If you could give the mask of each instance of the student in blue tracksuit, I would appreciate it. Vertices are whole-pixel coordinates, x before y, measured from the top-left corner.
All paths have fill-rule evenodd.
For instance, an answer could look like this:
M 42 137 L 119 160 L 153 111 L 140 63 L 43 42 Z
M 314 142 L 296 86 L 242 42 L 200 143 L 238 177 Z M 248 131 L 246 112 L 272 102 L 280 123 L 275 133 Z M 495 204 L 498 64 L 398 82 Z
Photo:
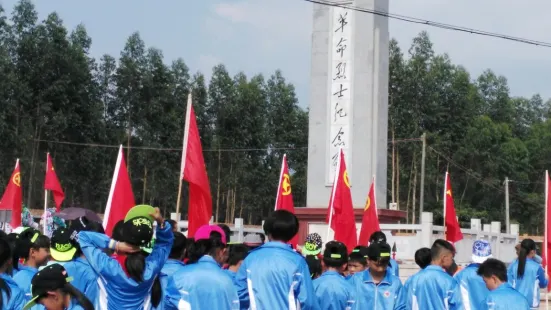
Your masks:
M 320 277 L 322 273 L 322 267 L 321 262 L 317 255 L 306 255 L 305 258 L 306 261 L 308 266 L 310 276 L 312 280 L 314 280 Z
M 181 233 L 173 230 L 174 240 L 168 259 L 162 268 L 159 276 L 163 294 L 160 304 L 155 308 L 160 310 L 165 309 L 164 305 L 164 301 L 166 298 L 167 287 L 170 277 L 184 268 L 185 264 L 183 263 L 183 259 L 186 253 L 187 238 Z
M 224 272 L 229 275 L 231 279 L 235 282 L 235 277 L 243 261 L 247 256 L 249 251 L 249 247 L 244 244 L 233 244 L 229 246 L 228 269 L 225 269 Z
M 454 277 L 456 279 L 460 286 L 463 303 L 465 307 L 472 310 L 484 309 L 486 308 L 480 308 L 483 302 L 486 298 L 489 292 L 482 278 L 477 274 L 480 264 L 492 257 L 491 246 L 489 242 L 485 240 L 477 240 L 473 243 L 472 250 L 472 263 L 467 266 L 457 273 Z
M 400 306 L 400 302 L 405 302 L 398 298 L 402 289 L 402 284 L 399 278 L 392 273 L 388 266 L 391 254 L 391 249 L 389 245 L 385 243 L 371 243 L 368 249 L 368 269 L 353 276 L 350 281 L 354 287 L 354 294 L 356 301 L 353 309 L 367 309 L 392 310 Z
M 353 288 L 351 284 L 344 278 L 343 273 L 347 270 L 348 255 L 346 246 L 342 242 L 334 241 L 330 241 L 325 245 L 325 249 L 323 255 L 323 264 L 325 271 L 320 277 L 313 281 L 314 290 L 316 295 L 320 310 L 335 310 L 350 309 L 354 305 Z
M 367 247 L 356 247 L 350 254 L 348 258 L 347 271 L 347 279 L 352 278 L 350 277 L 357 273 L 362 272 L 368 268 L 367 257 Z M 364 251 L 360 248 L 364 248 L 365 248 L 365 253 L 361 253 Z
M 478 309 L 497 310 L 529 310 L 530 306 L 525 297 L 519 292 L 511 287 L 511 286 L 507 281 L 507 270 L 504 263 L 496 259 L 490 258 L 481 264 L 478 269 L 477 274 L 482 277 L 487 287 L 490 291 Z
M 37 273 L 32 280 L 32 297 L 28 303 L 21 310 L 28 310 L 40 305 L 47 310 L 94 310 L 94 307 L 88 299 L 69 282 L 73 280 L 67 273 L 63 266 L 59 264 L 52 264 Z
M 6 271 L 10 269 L 12 264 L 11 262 L 12 258 L 12 251 L 8 242 L 7 242 L 3 236 L 0 240 L 0 309 L 7 310 L 19 310 L 23 308 L 26 302 L 26 298 L 24 293 L 17 285 L 10 276 L 6 275 Z
M 144 206 L 137 206 L 130 210 L 123 224 L 123 241 L 117 241 L 98 233 L 83 231 L 79 233 L 79 243 L 83 253 L 92 267 L 100 276 L 100 285 L 105 288 L 106 296 L 100 295 L 100 304 L 102 309 L 115 310 L 147 310 L 157 306 L 160 302 L 162 297 L 162 289 L 157 276 L 168 257 L 173 241 L 173 235 L 170 225 L 164 221 L 158 208 L 149 207 L 148 214 L 129 217 L 131 214 L 135 215 L 132 209 Z M 124 264 L 126 268 L 127 274 L 116 259 L 107 256 L 102 249 L 112 249 L 118 252 L 127 254 Z M 148 255 L 140 248 L 150 243 L 153 233 L 153 227 L 152 218 L 157 222 L 156 239 L 152 252 Z
M 508 273 L 508 282 L 528 300 L 532 308 L 538 308 L 540 303 L 540 292 L 539 288 L 543 288 L 547 287 L 548 281 L 547 276 L 541 265 L 535 262 L 533 259 L 535 255 L 536 245 L 532 239 L 524 239 L 521 243 L 518 260 L 514 262 L 509 266 Z
M 299 226 L 298 220 L 294 214 L 284 210 L 276 210 L 265 220 L 264 230 L 270 241 L 251 251 L 241 266 L 236 276 L 236 281 L 242 309 L 299 309 L 304 310 L 319 309 L 313 287 L 307 264 L 303 257 L 286 244 L 297 234 Z
M 369 240 L 369 244 L 374 243 L 387 243 L 387 239 L 385 234 L 381 231 L 377 231 L 373 233 L 372 233 Z M 399 277 L 399 267 L 397 261 L 391 258 L 390 259 L 389 267 L 392 274 L 398 277 Z
M 38 272 L 38 268 L 47 264 L 50 253 L 50 242 L 49 238 L 41 234 L 37 230 L 29 228 L 21 233 L 16 243 L 16 258 L 24 258 L 24 263 L 19 265 L 19 270 L 13 278 L 17 284 L 25 293 L 28 299 L 30 297 L 30 286 L 33 276 Z
M 401 301 L 396 309 L 409 309 L 436 310 L 446 309 L 453 310 L 464 309 L 459 286 L 456 280 L 446 273 L 445 268 L 448 268 L 452 264 L 455 253 L 455 249 L 452 244 L 445 240 L 437 239 L 433 244 L 431 248 L 431 264 L 408 279 L 405 284 L 400 294 Z
M 190 249 L 189 255 L 195 258 L 194 261 L 198 258 L 197 262 L 189 264 L 173 275 L 169 279 L 165 301 L 165 310 L 188 309 L 200 310 L 204 309 L 235 310 L 239 309 L 239 301 L 236 289 L 231 279 L 221 268 L 221 264 L 226 261 L 228 256 L 226 244 L 226 239 L 224 231 L 218 225 L 203 225 L 195 232 L 194 236 L 195 244 Z
M 69 276 L 73 277 L 72 285 L 74 286 L 86 296 L 92 303 L 95 309 L 101 310 L 105 309 L 100 304 L 100 291 L 104 296 L 106 293 L 103 286 L 101 291 L 99 276 L 92 267 L 81 250 L 77 240 L 72 237 L 74 233 L 71 233 L 70 241 L 76 250 L 73 257 L 73 260 L 68 262 L 63 265 Z M 89 222 L 84 218 L 73 220 L 69 228 L 77 233 L 81 231 L 90 231 L 104 234 L 104 229 L 100 223 L 93 222 Z M 54 253 L 56 252 L 51 252 L 55 259 Z

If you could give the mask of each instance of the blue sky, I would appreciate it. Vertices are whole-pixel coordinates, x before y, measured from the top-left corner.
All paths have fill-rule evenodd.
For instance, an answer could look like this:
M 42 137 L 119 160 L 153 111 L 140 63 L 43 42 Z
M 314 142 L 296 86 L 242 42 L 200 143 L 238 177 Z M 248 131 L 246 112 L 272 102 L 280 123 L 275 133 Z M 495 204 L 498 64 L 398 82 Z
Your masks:
M 41 20 L 53 11 L 57 11 L 68 28 L 73 28 L 80 23 L 84 24 L 93 41 L 92 55 L 98 57 L 105 53 L 118 57 L 128 36 L 135 31 L 139 31 L 146 45 L 162 49 L 166 62 L 182 57 L 192 71 L 201 71 L 209 77 L 212 67 L 219 63 L 225 64 L 232 74 L 242 71 L 251 76 L 257 73 L 270 74 L 280 68 L 288 80 L 295 85 L 301 106 L 308 106 L 309 93 L 310 54 L 312 19 L 312 4 L 299 0 L 115 0 L 76 1 L 72 0 L 34 0 Z M 463 65 L 475 76 L 488 68 L 507 77 L 512 94 L 516 96 L 529 96 L 538 92 L 546 99 L 551 97 L 551 66 L 550 49 L 412 24 L 390 20 L 390 35 L 398 40 L 403 49 L 407 50 L 412 39 L 422 30 L 427 30 L 438 53 L 448 53 L 454 62 Z M 551 2 L 544 0 L 532 0 L 530 6 L 511 0 L 466 0 L 390 0 L 390 11 L 394 13 L 539 40 L 551 42 L 551 20 L 547 15 L 551 10 Z M 0 0 L 9 13 L 16 0 Z

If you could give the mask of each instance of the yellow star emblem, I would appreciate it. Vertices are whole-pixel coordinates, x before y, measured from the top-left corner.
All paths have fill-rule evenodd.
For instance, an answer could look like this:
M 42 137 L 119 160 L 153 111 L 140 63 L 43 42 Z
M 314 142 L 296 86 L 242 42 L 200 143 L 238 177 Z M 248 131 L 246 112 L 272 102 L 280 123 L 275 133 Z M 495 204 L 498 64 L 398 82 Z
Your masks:
M 371 204 L 371 201 L 369 196 L 368 195 L 366 204 L 364 210 L 365 211 L 367 211 L 369 208 Z
M 20 187 L 20 172 L 18 172 L 13 176 L 12 181 L 16 186 Z
M 346 169 L 343 176 L 344 182 L 349 189 L 350 187 L 350 183 L 348 175 L 348 171 L 347 173 Z
M 446 194 L 450 196 L 451 198 L 452 194 L 451 190 L 449 190 L 449 188 L 446 192 Z
M 291 190 L 290 177 L 288 174 L 284 174 L 283 177 L 282 188 L 283 190 L 282 195 L 286 196 L 290 194 L 291 194 Z

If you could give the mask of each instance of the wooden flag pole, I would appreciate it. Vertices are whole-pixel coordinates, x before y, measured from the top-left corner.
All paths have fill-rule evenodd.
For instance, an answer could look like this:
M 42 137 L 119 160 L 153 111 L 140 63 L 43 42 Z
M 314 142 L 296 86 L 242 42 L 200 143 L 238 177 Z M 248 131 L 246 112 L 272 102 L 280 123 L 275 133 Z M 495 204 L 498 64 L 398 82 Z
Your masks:
M 43 222 L 43 234 L 46 235 L 47 219 L 46 212 L 47 214 L 48 196 L 48 190 L 45 190 L 45 198 L 44 205 Z
M 181 168 L 179 176 L 179 185 L 177 198 L 176 213 L 177 221 L 181 220 L 180 219 L 180 213 L 179 213 L 181 202 L 181 196 L 183 181 L 184 174 L 188 140 L 191 111 L 192 98 L 191 91 L 188 95 L 187 106 L 186 108 L 185 125 L 183 143 L 182 157 L 181 164 Z
M 545 268 L 546 278 L 548 275 L 549 262 L 548 243 L 548 206 L 549 200 L 548 202 L 549 175 L 547 170 L 546 169 L 545 176 L 545 208 L 544 231 L 544 240 L 543 251 L 545 251 L 545 257 L 546 261 L 545 262 L 546 266 Z M 547 287 L 546 290 L 546 309 L 549 310 L 549 291 Z
M 276 198 L 275 204 L 274 211 L 277 211 L 278 202 L 279 198 L 279 193 L 281 186 L 283 175 L 284 165 L 286 158 L 286 154 L 283 155 L 283 156 L 280 173 L 279 181 L 277 189 Z

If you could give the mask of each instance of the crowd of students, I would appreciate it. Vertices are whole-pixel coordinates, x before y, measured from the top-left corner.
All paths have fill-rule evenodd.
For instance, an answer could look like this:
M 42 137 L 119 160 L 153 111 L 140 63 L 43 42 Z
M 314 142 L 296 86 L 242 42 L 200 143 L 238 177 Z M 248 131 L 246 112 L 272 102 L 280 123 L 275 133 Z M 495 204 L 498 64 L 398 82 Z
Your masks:
M 318 234 L 310 234 L 301 249 L 293 249 L 288 243 L 298 232 L 299 221 L 292 213 L 282 210 L 275 211 L 266 220 L 263 227 L 268 241 L 257 247 L 230 243 L 230 229 L 224 225 L 204 225 L 197 230 L 192 238 L 187 238 L 177 230 L 175 223 L 163 219 L 158 208 L 140 206 L 131 210 L 125 219 L 116 224 L 111 238 L 105 235 L 101 224 L 82 218 L 71 221 L 67 228 L 57 228 L 50 239 L 31 227 L 21 232 L 0 236 L 0 309 L 92 310 L 206 309 L 305 309 L 339 310 L 344 309 L 418 309 L 422 310 L 445 309 L 538 309 L 540 300 L 539 289 L 547 286 L 548 279 L 536 254 L 536 245 L 533 240 L 525 239 L 517 247 L 518 258 L 507 269 L 504 263 L 492 257 L 490 243 L 480 239 L 473 243 L 472 263 L 460 270 L 454 262 L 455 247 L 445 240 L 436 240 L 431 248 L 421 248 L 415 252 L 415 261 L 422 269 L 401 284 L 398 264 L 393 258 L 384 233 L 376 232 L 370 237 L 369 245 L 348 249 L 339 241 L 329 241 L 324 246 Z

